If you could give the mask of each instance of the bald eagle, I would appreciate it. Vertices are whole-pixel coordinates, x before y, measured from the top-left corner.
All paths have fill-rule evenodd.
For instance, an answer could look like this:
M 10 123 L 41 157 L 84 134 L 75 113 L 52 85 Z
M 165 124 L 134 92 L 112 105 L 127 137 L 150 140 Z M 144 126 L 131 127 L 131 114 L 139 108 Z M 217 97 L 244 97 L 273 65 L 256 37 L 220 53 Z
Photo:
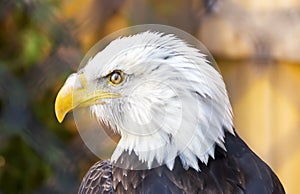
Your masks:
M 97 162 L 89 170 L 84 177 L 79 188 L 79 193 L 158 193 L 162 194 L 193 193 L 249 193 L 253 194 L 274 193 L 285 193 L 282 185 L 277 177 L 270 167 L 259 158 L 244 142 L 235 131 L 232 120 L 232 110 L 222 77 L 200 50 L 190 45 L 175 35 L 157 32 L 146 31 L 141 33 L 115 39 L 88 61 L 86 65 L 76 73 L 69 76 L 66 82 L 59 92 L 55 104 L 55 110 L 58 121 L 62 122 L 66 114 L 75 108 L 88 107 L 93 115 L 121 137 L 110 159 Z

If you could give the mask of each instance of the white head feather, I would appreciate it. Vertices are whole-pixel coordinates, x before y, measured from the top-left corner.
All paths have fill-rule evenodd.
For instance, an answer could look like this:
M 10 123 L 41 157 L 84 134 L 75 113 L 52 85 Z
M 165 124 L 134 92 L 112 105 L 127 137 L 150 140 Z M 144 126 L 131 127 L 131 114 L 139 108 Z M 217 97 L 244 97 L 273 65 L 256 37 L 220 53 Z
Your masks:
M 198 160 L 207 163 L 209 156 L 214 157 L 214 151 L 216 143 L 223 148 L 224 129 L 234 134 L 232 120 L 232 112 L 225 85 L 219 72 L 214 68 L 200 51 L 190 46 L 173 35 L 151 32 L 146 32 L 127 37 L 123 37 L 113 41 L 93 58 L 88 63 L 81 71 L 94 88 L 121 94 L 121 98 L 105 99 L 107 103 L 103 105 L 91 105 L 91 110 L 99 120 L 108 125 L 122 136 L 112 156 L 112 161 L 118 161 L 123 152 L 134 153 L 140 161 L 145 162 L 149 168 L 159 165 L 165 164 L 172 170 L 175 157 L 179 156 L 184 168 L 193 168 L 199 171 Z M 106 79 L 100 79 L 105 77 L 114 70 L 121 70 L 125 75 L 125 79 L 122 84 L 115 86 L 108 84 Z

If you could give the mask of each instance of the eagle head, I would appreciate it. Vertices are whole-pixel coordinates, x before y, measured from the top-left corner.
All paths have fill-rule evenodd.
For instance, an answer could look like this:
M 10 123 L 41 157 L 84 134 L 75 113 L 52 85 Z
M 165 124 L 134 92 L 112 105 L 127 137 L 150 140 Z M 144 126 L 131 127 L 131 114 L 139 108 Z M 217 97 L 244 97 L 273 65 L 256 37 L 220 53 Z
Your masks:
M 58 121 L 62 122 L 66 114 L 75 108 L 88 107 L 93 115 L 99 120 L 121 136 L 117 146 L 111 158 L 112 162 L 119 162 L 124 155 L 136 157 L 138 162 L 146 164 L 146 168 L 151 168 L 160 165 L 167 165 L 168 169 L 173 169 L 175 157 L 179 157 L 184 168 L 188 169 L 190 167 L 199 170 L 198 162 L 208 163 L 208 157 L 214 157 L 215 144 L 224 148 L 224 129 L 234 134 L 233 129 L 231 108 L 224 82 L 220 74 L 201 51 L 187 43 L 173 34 L 146 31 L 134 35 L 117 38 L 108 44 L 104 49 L 88 60 L 85 66 L 68 77 L 64 85 L 59 92 L 55 104 L 55 110 Z

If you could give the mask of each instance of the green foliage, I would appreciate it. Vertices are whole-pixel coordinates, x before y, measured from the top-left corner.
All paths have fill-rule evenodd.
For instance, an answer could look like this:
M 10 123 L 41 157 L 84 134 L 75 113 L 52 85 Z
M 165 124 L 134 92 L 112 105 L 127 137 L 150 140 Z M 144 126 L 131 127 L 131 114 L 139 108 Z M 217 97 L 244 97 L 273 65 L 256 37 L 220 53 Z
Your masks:
M 49 52 L 51 45 L 50 41 L 46 35 L 36 30 L 29 29 L 27 30 L 22 35 L 21 40 L 23 43 L 23 50 L 21 54 L 20 58 L 24 65 L 26 69 L 35 64 L 43 60 L 45 57 Z
M 12 136 L 8 141 L 8 143 L 5 147 L 1 148 L 0 153 L 2 153 L 2 157 L 5 161 L 1 168 L 0 175 L 0 187 L 3 193 L 11 194 L 20 193 L 31 193 L 33 189 L 37 188 L 50 174 L 50 166 L 41 159 L 34 150 L 31 149 L 23 139 L 19 136 Z
M 56 93 L 66 74 L 70 74 L 70 67 L 65 58 L 69 59 L 68 54 L 58 54 L 59 48 L 71 48 L 76 50 L 76 41 L 70 38 L 70 33 L 66 28 L 64 22 L 58 18 L 56 12 L 60 1 L 27 1 L 20 0 L 16 1 L 0 1 L 0 126 L 0 194 L 33 193 L 72 193 L 76 191 L 77 179 L 77 169 L 70 164 L 77 155 L 71 155 L 67 143 L 72 139 L 73 135 L 56 121 L 53 108 Z

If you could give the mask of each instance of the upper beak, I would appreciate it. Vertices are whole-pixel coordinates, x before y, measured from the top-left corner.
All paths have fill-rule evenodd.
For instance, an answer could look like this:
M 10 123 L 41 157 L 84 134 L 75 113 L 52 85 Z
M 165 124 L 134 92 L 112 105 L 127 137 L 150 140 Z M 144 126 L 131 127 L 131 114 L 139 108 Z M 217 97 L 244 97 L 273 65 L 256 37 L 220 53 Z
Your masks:
M 104 102 L 99 101 L 100 99 L 109 98 L 115 98 L 120 96 L 119 94 L 115 94 L 107 92 L 97 90 L 94 88 L 90 88 L 88 87 L 86 79 L 83 74 L 77 75 L 79 74 L 73 74 L 71 75 L 70 75 L 65 83 L 58 93 L 56 98 L 55 105 L 55 113 L 58 121 L 61 123 L 67 113 L 78 107 L 85 107 L 97 104 L 103 104 Z

